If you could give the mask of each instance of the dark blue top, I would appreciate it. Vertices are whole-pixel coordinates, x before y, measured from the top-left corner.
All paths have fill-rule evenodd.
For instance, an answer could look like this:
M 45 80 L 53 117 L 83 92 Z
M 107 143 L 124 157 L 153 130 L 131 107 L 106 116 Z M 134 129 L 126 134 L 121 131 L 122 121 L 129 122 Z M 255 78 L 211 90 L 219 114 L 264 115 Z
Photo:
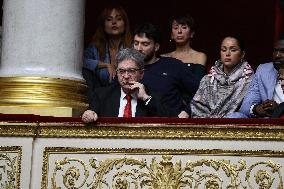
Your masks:
M 193 97 L 197 90 L 201 79 L 195 76 L 187 65 L 176 59 L 169 57 L 161 57 L 158 61 L 152 64 L 145 65 L 145 71 L 144 76 L 141 82 L 154 90 L 155 90 L 163 94 L 165 102 L 172 110 L 176 117 L 183 109 L 190 114 L 190 109 L 186 109 L 186 103 L 182 96 L 185 93 Z
M 187 66 L 190 67 L 190 68 L 194 75 L 195 75 L 199 78 L 203 78 L 207 73 L 206 72 L 206 67 L 204 65 L 193 63 L 183 63 Z

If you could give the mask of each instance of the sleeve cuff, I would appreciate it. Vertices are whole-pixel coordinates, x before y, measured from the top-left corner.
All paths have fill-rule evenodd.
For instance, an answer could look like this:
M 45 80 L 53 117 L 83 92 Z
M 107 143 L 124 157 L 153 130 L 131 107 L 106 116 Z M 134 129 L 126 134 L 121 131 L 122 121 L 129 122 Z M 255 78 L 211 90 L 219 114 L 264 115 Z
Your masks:
M 252 117 L 258 117 L 254 114 L 254 110 L 253 112 L 255 106 L 257 105 L 255 104 L 253 104 L 250 108 L 250 112 L 249 110 L 250 115 L 254 116 Z

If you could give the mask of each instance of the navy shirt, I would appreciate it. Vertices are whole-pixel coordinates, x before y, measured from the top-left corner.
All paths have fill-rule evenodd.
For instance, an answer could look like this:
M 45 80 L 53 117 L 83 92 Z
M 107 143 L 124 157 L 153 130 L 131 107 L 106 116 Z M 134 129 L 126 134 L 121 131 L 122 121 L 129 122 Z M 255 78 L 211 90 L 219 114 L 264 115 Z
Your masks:
M 155 90 L 163 94 L 164 98 L 164 101 L 168 107 L 172 109 L 174 116 L 177 116 L 182 110 L 186 110 L 186 112 L 190 114 L 190 109 L 185 109 L 186 105 L 185 100 L 181 97 L 185 93 L 193 97 L 197 90 L 201 79 L 195 76 L 194 75 L 189 68 L 189 67 L 180 61 L 174 58 L 168 57 L 161 57 L 158 61 L 152 64 L 145 65 L 145 71 L 144 76 L 141 82 L 154 90 Z

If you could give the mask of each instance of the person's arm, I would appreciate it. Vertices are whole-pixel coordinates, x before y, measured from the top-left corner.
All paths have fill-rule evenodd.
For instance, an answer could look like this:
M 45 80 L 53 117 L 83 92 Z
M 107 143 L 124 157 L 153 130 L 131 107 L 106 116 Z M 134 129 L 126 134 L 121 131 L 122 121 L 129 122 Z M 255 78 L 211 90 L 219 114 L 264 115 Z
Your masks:
M 211 79 L 207 77 L 209 76 L 205 76 L 201 81 L 198 89 L 190 103 L 189 105 L 188 103 L 186 110 L 189 111 L 191 111 L 191 117 L 194 118 L 201 118 L 210 117 L 211 113 L 209 102 L 210 100 L 209 95 L 209 91 L 207 90 L 208 80 L 210 80 Z M 186 112 L 188 113 L 190 112 Z
M 147 110 L 150 114 L 151 116 L 158 117 L 176 117 L 176 115 L 173 111 L 172 113 L 171 110 L 167 105 L 166 103 L 162 103 L 164 102 L 162 99 L 162 95 L 156 92 L 152 91 L 151 92 L 149 91 L 150 98 L 149 98 L 144 101 L 145 105 L 145 106 Z
M 108 70 L 109 76 L 109 80 L 111 81 L 115 78 L 116 74 L 115 68 L 114 64 L 106 63 L 100 60 L 97 48 L 93 45 L 85 49 L 84 54 L 84 59 L 83 68 L 90 70 L 93 72 L 97 69 L 102 69 L 106 68 Z
M 83 68 L 90 70 L 93 72 L 96 70 L 99 63 L 99 56 L 97 48 L 93 45 L 92 45 L 88 47 L 84 50 L 84 55 Z
M 263 103 L 257 104 L 253 106 L 252 110 L 252 114 L 256 117 L 271 117 L 275 109 L 277 108 L 278 104 L 273 100 L 265 100 Z
M 257 70 L 252 80 L 245 96 L 239 111 L 240 112 L 249 117 L 255 117 L 255 116 L 252 111 L 253 106 L 261 103 L 261 97 L 259 89 L 259 85 L 258 83 L 260 80 L 260 74 Z
M 99 96 L 98 94 L 101 93 L 100 89 L 95 90 L 97 91 L 91 91 L 89 102 L 89 106 L 88 110 L 85 111 L 82 116 L 82 121 L 86 123 L 94 122 L 98 119 L 98 115 L 100 115 L 100 111 L 101 101 L 102 101 Z
M 178 116 L 178 118 L 189 118 L 190 117 L 190 113 L 189 115 L 186 111 L 181 111 Z
M 144 105 L 148 112 L 150 112 L 151 116 L 162 117 L 173 117 L 168 108 L 166 108 L 166 105 L 162 104 L 162 100 L 161 99 L 162 97 L 152 91 L 153 92 L 149 92 L 149 90 L 146 90 L 144 85 L 138 82 L 132 82 L 133 85 L 131 87 L 133 91 L 134 89 L 137 93 L 137 98 L 144 102 Z
M 85 123 L 89 123 L 94 122 L 98 119 L 98 117 L 97 113 L 91 110 L 87 110 L 83 113 L 82 117 L 82 121 Z

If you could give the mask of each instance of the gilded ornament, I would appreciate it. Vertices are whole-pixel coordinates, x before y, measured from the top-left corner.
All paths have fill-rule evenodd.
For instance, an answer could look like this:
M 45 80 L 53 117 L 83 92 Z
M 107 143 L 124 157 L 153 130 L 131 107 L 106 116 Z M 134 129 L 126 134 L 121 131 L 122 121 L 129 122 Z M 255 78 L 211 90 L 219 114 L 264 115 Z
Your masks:
M 273 184 L 273 186 L 276 186 L 277 184 L 277 189 L 283 189 L 283 178 L 281 172 L 281 167 L 280 165 L 273 162 L 273 161 L 270 160 L 266 162 L 258 162 L 250 166 L 246 172 L 246 176 L 245 179 L 248 183 L 251 189 L 252 187 L 253 189 L 252 184 L 253 186 L 252 182 L 256 183 L 260 189 L 271 189 Z M 254 181 L 250 180 L 251 174 L 252 176 L 254 172 Z M 255 168 L 255 172 L 254 170 Z
M 179 156 L 170 155 L 173 154 L 186 155 L 191 154 L 200 155 L 209 154 L 229 156 L 260 156 L 261 153 L 263 156 L 284 157 L 283 152 L 263 151 L 237 151 L 207 150 L 178 150 L 124 149 L 97 149 L 49 147 L 44 153 L 45 161 L 43 170 L 46 171 L 42 174 L 47 175 L 48 166 L 54 164 L 54 169 L 52 179 L 52 188 L 58 188 L 63 186 L 69 189 L 100 189 L 104 188 L 125 189 L 179 189 L 186 188 L 197 189 L 201 188 L 208 189 L 219 189 L 223 188 L 232 189 L 239 189 L 243 188 L 252 189 L 256 188 L 267 189 L 275 189 L 273 188 L 283 189 L 283 186 L 281 173 L 282 167 L 273 161 L 259 161 L 249 165 L 244 159 L 240 159 L 236 164 L 227 159 L 199 159 L 195 160 L 187 159 L 178 159 Z M 67 154 L 69 153 L 88 154 L 92 157 L 84 160 L 76 158 L 66 157 L 61 160 L 57 160 L 54 162 L 48 162 L 48 157 L 50 153 L 54 155 L 54 152 Z M 150 155 L 154 156 L 147 159 L 128 156 L 111 158 L 111 153 L 116 154 L 123 154 Z M 108 158 L 103 159 L 93 156 L 94 152 L 96 154 L 108 154 Z M 42 189 L 46 189 L 48 178 L 43 175 Z
M 73 158 L 69 158 L 65 157 L 64 159 L 60 161 L 58 159 L 55 163 L 56 165 L 52 175 L 53 175 L 51 179 L 52 183 L 52 188 L 58 188 L 57 185 L 57 180 L 56 180 L 58 172 L 60 171 L 65 172 L 62 176 L 62 181 L 65 187 L 69 189 L 75 189 L 80 188 L 87 183 L 86 182 L 86 181 L 89 176 L 89 172 L 86 167 L 86 164 L 82 161 L 79 159 Z M 74 166 L 72 166 L 66 170 L 64 169 L 65 167 L 63 166 L 68 165 L 73 163 L 71 162 L 75 162 L 79 163 L 79 165 L 83 167 L 83 169 L 84 175 L 83 173 L 84 178 L 81 184 L 76 183 L 80 176 L 80 169 Z
M 17 165 L 16 167 L 17 161 L 17 157 L 13 157 L 13 158 L 7 153 L 0 153 L 0 170 L 1 170 L 4 172 L 0 174 L 0 188 L 7 189 L 15 189 L 16 187 L 16 183 Z M 6 178 L 4 181 L 4 176 L 4 174 Z

